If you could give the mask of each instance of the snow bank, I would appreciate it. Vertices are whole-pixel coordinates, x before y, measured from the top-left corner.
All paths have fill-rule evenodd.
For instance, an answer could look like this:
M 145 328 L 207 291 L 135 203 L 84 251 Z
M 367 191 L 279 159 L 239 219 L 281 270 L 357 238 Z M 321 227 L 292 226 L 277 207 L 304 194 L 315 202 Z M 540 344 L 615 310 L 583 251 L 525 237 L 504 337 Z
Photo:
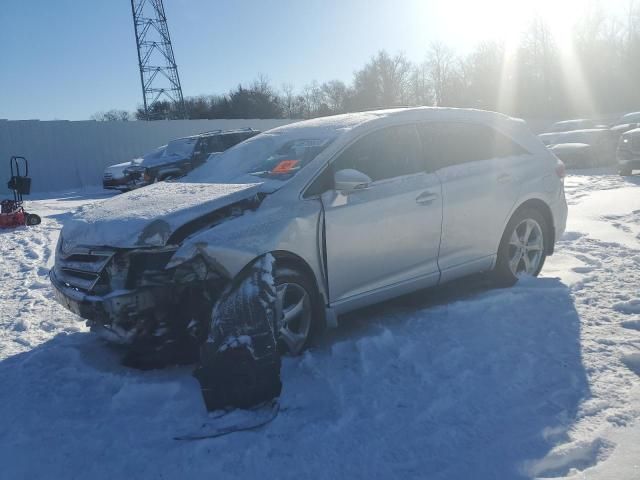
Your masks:
M 101 184 L 105 167 L 139 157 L 174 138 L 218 129 L 251 128 L 263 131 L 293 122 L 285 119 L 253 119 L 241 120 L 191 120 L 111 122 L 79 121 L 14 121 L 0 120 L 0 196 L 7 194 L 6 185 L 9 176 L 8 162 L 11 155 L 25 156 L 30 162 L 33 192 L 47 192 L 81 188 Z

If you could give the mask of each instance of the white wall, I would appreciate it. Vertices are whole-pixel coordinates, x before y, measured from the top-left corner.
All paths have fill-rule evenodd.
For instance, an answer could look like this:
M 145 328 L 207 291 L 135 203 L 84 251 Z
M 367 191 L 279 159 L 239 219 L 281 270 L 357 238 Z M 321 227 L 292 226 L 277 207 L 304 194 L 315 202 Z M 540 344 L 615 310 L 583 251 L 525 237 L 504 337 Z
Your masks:
M 16 121 L 0 120 L 0 199 L 7 194 L 6 184 L 9 179 L 9 158 L 13 155 L 25 156 L 29 161 L 33 192 L 45 192 L 79 188 L 101 184 L 104 168 L 109 165 L 123 162 L 142 155 L 174 138 L 218 129 L 251 128 L 264 131 L 293 121 L 284 119 L 263 120 L 254 119 L 250 120 L 186 120 L 111 122 L 81 121 L 40 121 L 36 120 Z

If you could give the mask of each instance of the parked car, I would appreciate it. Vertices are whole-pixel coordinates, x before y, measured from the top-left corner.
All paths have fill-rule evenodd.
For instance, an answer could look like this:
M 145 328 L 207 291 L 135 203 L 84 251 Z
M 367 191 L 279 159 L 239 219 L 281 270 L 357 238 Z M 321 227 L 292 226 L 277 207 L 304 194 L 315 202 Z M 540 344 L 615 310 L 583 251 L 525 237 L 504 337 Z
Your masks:
M 624 115 L 614 124 L 618 125 L 627 124 L 640 123 L 640 112 L 632 112 Z
M 560 121 L 553 124 L 549 129 L 549 133 L 558 132 L 566 132 L 576 130 L 582 130 L 586 129 L 599 128 L 594 121 L 590 119 L 573 119 L 571 120 Z
M 141 161 L 133 161 L 122 169 L 122 176 L 119 180 L 119 189 L 125 191 L 148 185 L 155 182 L 179 178 L 195 168 L 202 166 L 212 153 L 221 152 L 259 133 L 259 131 L 249 128 L 248 129 L 232 130 L 225 131 L 219 130 L 173 140 L 166 145 L 145 156 Z
M 568 211 L 563 188 L 564 165 L 531 134 L 525 123 L 493 112 L 420 107 L 355 113 L 304 121 L 267 131 L 219 155 L 213 162 L 175 182 L 160 183 L 97 203 L 76 213 L 63 226 L 50 278 L 60 302 L 110 338 L 142 351 L 159 352 L 183 345 L 194 352 L 207 335 L 220 293 L 250 277 L 270 259 L 273 263 L 242 296 L 224 316 L 247 317 L 265 294 L 262 285 L 274 285 L 277 294 L 275 322 L 281 344 L 296 355 L 328 324 L 335 325 L 338 314 L 477 272 L 491 272 L 497 283 L 510 286 L 523 274 L 537 276 L 564 230 Z
M 615 136 L 617 142 L 622 134 L 634 129 L 640 127 L 640 112 L 633 112 L 624 115 L 609 128 Z
M 620 138 L 617 149 L 617 158 L 618 168 L 620 175 L 627 176 L 632 174 L 634 170 L 640 169 L 640 128 L 625 132 Z
M 131 178 L 125 171 L 129 167 L 138 165 L 146 159 L 148 159 L 162 155 L 162 154 L 166 148 L 166 144 L 150 152 L 143 157 L 136 158 L 132 160 L 107 167 L 104 172 L 103 177 L 103 188 L 107 189 L 123 191 L 127 191 L 135 187 Z
M 589 149 L 582 149 L 574 154 L 586 154 L 586 156 L 580 159 L 576 159 L 580 166 L 587 167 L 609 165 L 615 163 L 616 142 L 615 138 L 608 128 L 591 129 L 577 130 L 564 132 L 546 133 L 538 135 L 542 142 L 549 147 L 564 144 L 578 144 L 589 145 Z
M 597 164 L 597 157 L 594 153 L 594 149 L 590 145 L 582 143 L 564 143 L 550 146 L 550 150 L 569 168 L 586 168 L 591 167 Z

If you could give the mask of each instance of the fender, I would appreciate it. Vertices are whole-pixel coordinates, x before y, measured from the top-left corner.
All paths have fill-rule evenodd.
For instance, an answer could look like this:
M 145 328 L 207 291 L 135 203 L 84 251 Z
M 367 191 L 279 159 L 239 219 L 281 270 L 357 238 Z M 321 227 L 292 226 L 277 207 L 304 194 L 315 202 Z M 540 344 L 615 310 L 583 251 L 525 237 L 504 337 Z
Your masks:
M 237 216 L 231 217 L 212 227 L 192 234 L 183 241 L 167 265 L 167 269 L 174 268 L 197 257 L 201 257 L 219 273 L 229 280 L 235 278 L 243 269 L 257 258 L 268 253 L 279 252 L 289 254 L 293 258 L 306 259 L 305 264 L 312 273 L 321 295 L 327 305 L 326 283 L 322 250 L 317 247 L 322 237 L 320 228 L 323 223 L 321 219 L 321 202 L 316 199 L 289 204 L 275 203 L 269 206 L 267 197 L 257 211 L 246 210 Z

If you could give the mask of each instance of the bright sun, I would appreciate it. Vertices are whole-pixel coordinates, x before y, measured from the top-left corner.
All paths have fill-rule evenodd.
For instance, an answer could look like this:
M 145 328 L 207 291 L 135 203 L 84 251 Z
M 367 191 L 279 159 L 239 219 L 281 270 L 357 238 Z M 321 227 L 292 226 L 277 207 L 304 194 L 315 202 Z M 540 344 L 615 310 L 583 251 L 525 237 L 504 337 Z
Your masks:
M 590 2 L 583 0 L 451 0 L 442 5 L 439 1 L 435 8 L 448 26 L 449 32 L 457 36 L 467 44 L 472 44 L 486 40 L 503 41 L 508 48 L 515 48 L 521 39 L 523 34 L 531 25 L 535 18 L 540 18 L 546 25 L 554 39 L 555 44 L 561 49 L 569 48 L 571 36 L 575 26 Z M 422 11 L 433 11 L 434 7 L 432 3 L 420 2 Z

